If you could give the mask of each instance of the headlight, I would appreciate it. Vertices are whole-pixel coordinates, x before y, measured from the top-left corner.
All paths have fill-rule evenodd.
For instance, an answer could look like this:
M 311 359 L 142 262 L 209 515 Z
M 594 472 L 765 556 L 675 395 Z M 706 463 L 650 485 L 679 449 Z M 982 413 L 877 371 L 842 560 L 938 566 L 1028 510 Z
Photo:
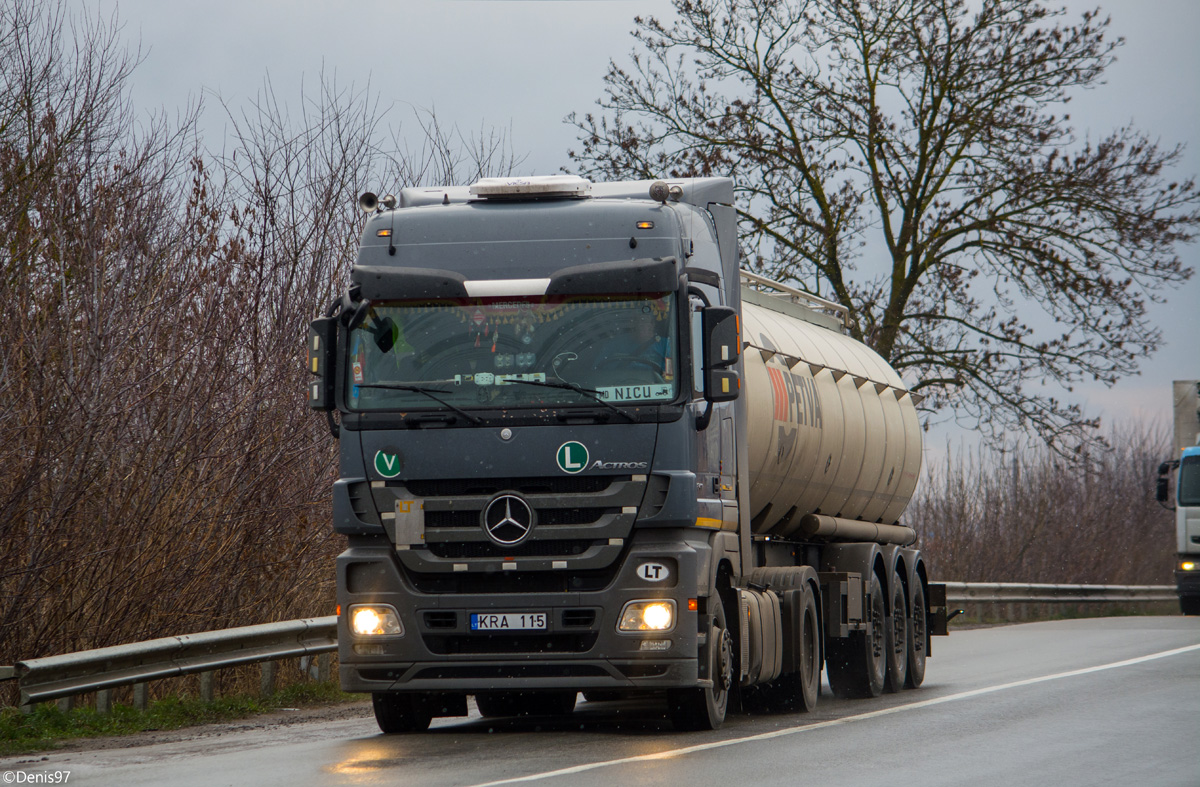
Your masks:
M 659 632 L 668 631 L 674 627 L 675 620 L 675 600 L 665 600 L 648 600 L 628 602 L 622 611 L 618 629 L 623 632 L 655 631 Z
M 1180 563 L 1180 569 L 1184 571 L 1193 571 L 1196 567 L 1196 563 L 1192 561 L 1185 561 Z
M 351 632 L 357 636 L 388 636 L 403 635 L 404 631 L 398 615 L 393 607 L 385 605 L 351 605 L 349 611 Z

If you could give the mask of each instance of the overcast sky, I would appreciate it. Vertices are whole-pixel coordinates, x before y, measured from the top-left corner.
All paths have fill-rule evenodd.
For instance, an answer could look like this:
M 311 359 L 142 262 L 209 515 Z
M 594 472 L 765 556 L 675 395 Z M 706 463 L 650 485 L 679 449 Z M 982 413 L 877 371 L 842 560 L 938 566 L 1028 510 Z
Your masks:
M 81 8 L 119 9 L 128 39 L 146 49 L 146 60 L 133 76 L 133 98 L 140 107 L 174 109 L 203 94 L 216 94 L 234 107 L 254 97 L 269 71 L 277 96 L 296 102 L 302 75 L 312 83 L 322 68 L 343 83 L 371 84 L 384 103 L 396 103 L 393 119 L 412 125 L 406 105 L 435 110 L 440 121 L 470 131 L 484 126 L 510 128 L 515 153 L 528 154 L 522 171 L 552 174 L 567 163 L 566 150 L 575 146 L 575 133 L 562 122 L 567 113 L 589 111 L 602 90 L 602 79 L 609 58 L 624 59 L 632 47 L 632 17 L 671 14 L 668 0 L 366 0 L 355 3 L 261 0 L 208 0 L 202 3 L 177 3 L 160 0 L 76 0 Z M 1129 121 L 1169 143 L 1185 143 L 1188 148 L 1179 176 L 1200 174 L 1200 2 L 1188 0 L 1109 0 L 1098 5 L 1112 17 L 1111 33 L 1127 39 L 1102 88 L 1076 98 L 1070 110 L 1075 127 L 1095 137 Z M 1200 280 L 1194 279 L 1151 314 L 1165 331 L 1168 345 L 1142 366 L 1142 376 L 1126 379 L 1112 389 L 1095 385 L 1078 388 L 1079 400 L 1110 422 L 1131 416 L 1169 420 L 1171 380 L 1200 378 Z M 224 124 L 218 103 L 209 96 L 204 128 L 205 143 L 218 149 Z M 1200 266 L 1200 245 L 1180 249 L 1190 267 Z M 1074 1 L 1067 4 L 1074 14 L 1097 4 Z M 958 439 L 953 429 L 941 429 L 935 439 Z M 396 184 L 375 184 L 384 192 Z

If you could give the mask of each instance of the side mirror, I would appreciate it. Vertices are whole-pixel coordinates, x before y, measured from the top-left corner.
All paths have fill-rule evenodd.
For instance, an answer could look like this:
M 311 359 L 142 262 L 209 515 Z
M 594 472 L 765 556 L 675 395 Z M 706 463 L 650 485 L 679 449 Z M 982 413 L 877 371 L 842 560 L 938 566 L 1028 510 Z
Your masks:
M 334 382 L 335 378 L 337 341 L 337 327 L 338 321 L 336 317 L 327 317 L 314 320 L 310 323 L 308 352 L 309 358 L 309 371 L 318 378 L 308 386 L 308 404 L 311 409 L 321 411 L 330 411 L 335 409 Z
M 1156 482 L 1156 487 L 1155 494 L 1157 502 L 1162 503 L 1168 503 L 1168 477 L 1159 477 Z
M 704 352 L 703 363 L 706 368 L 724 369 L 733 365 L 739 359 L 741 346 L 740 335 L 740 320 L 736 311 L 727 307 L 710 306 L 704 309 L 702 313 L 704 344 Z
M 710 306 L 702 311 L 702 325 L 703 343 L 702 358 L 706 400 L 714 403 L 736 400 L 740 394 L 740 377 L 737 371 L 731 369 L 740 356 L 741 343 L 740 332 L 740 319 L 736 311 L 728 307 Z

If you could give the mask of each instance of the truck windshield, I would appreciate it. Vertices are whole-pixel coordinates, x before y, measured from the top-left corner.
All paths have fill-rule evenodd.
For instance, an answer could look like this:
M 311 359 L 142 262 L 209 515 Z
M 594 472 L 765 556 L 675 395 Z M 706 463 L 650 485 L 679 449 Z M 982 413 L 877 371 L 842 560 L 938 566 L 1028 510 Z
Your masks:
M 678 335 L 674 293 L 649 296 L 601 296 L 476 298 L 450 301 L 399 301 L 374 303 L 364 323 L 350 334 L 347 369 L 347 403 L 352 410 L 387 410 L 540 407 L 596 404 L 596 398 L 615 406 L 669 402 L 677 394 Z
M 1178 506 L 1200 506 L 1200 456 L 1189 456 L 1182 459 L 1178 480 Z

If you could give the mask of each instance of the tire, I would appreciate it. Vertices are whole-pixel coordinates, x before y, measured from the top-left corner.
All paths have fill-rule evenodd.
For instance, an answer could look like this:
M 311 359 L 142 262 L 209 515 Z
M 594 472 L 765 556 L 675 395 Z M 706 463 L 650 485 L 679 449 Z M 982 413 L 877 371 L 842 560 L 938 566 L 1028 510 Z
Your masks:
M 857 698 L 876 697 L 882 694 L 887 670 L 886 629 L 886 616 L 882 585 L 877 574 L 873 573 L 866 584 L 865 591 L 867 601 L 865 610 L 867 626 L 866 630 L 854 631 L 847 638 L 830 638 L 826 651 L 826 669 L 829 682 L 835 696 L 842 698 Z
M 1189 596 L 1185 597 L 1180 597 L 1180 609 L 1182 614 L 1186 616 L 1191 616 L 1200 615 L 1200 596 Z
M 906 602 L 904 588 L 899 575 L 893 570 L 890 609 L 892 613 L 886 623 L 887 670 L 884 690 L 889 693 L 899 692 L 904 686 L 907 677 L 909 646 L 909 606 Z
M 771 710 L 790 712 L 809 712 L 815 709 L 820 694 L 821 660 L 821 633 L 816 601 L 811 585 L 805 584 L 802 589 L 800 629 L 797 633 L 800 667 L 798 671 L 782 675 L 766 687 Z
M 577 697 L 577 691 L 548 691 L 531 693 L 525 692 L 492 692 L 475 695 L 476 706 L 484 718 L 494 718 L 524 716 L 552 716 L 567 715 L 573 712 Z
M 372 694 L 372 704 L 375 717 L 380 730 L 386 734 L 401 734 L 421 732 L 427 729 L 433 716 L 427 709 L 424 697 L 420 695 L 389 692 L 377 692 Z
M 670 717 L 676 729 L 683 731 L 716 730 L 724 723 L 736 674 L 732 634 L 726 624 L 724 603 L 717 597 L 713 597 L 717 602 L 713 612 L 709 631 L 707 652 L 709 663 L 708 673 L 712 680 L 712 686 L 668 690 L 668 701 Z
M 928 641 L 928 627 L 925 592 L 923 583 L 918 576 L 913 584 L 908 648 L 908 668 L 904 684 L 906 688 L 918 688 L 922 683 L 925 676 Z

